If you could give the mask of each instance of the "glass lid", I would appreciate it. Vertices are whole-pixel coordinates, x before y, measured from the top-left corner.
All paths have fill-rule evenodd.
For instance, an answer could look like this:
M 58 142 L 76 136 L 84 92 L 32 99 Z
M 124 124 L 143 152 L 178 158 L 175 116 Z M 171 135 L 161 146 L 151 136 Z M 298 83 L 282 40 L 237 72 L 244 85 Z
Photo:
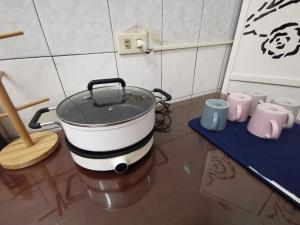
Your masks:
M 135 87 L 125 87 L 125 81 L 123 87 L 117 86 L 108 86 L 97 88 L 93 88 L 92 85 L 86 91 L 80 92 L 69 97 L 62 101 L 58 106 L 56 111 L 59 118 L 66 123 L 74 125 L 91 127 L 96 126 L 105 126 L 117 124 L 132 120 L 141 116 L 148 112 L 154 107 L 155 103 L 154 95 L 150 92 L 144 89 Z M 119 78 L 113 79 L 105 79 L 105 81 L 110 80 L 119 80 Z M 111 82 L 100 82 L 103 83 L 113 83 Z M 98 81 L 102 81 L 104 80 L 95 80 Z

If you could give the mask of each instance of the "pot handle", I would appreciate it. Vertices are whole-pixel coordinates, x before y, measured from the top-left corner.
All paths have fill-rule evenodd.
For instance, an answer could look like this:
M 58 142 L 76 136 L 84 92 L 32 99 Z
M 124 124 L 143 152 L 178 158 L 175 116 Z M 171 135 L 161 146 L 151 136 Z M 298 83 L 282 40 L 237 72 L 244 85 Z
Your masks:
M 172 96 L 166 92 L 161 89 L 157 88 L 156 88 L 152 90 L 154 91 L 152 92 L 157 92 L 163 95 L 164 97 L 165 95 L 166 101 L 170 101 L 172 98 Z
M 99 84 L 114 83 L 120 83 L 123 88 L 125 88 L 126 84 L 124 80 L 120 78 L 110 78 L 108 79 L 101 79 L 93 80 L 88 83 L 87 88 L 90 92 L 91 91 L 93 90 L 93 86 Z
M 28 125 L 31 129 L 39 129 L 44 126 L 53 125 L 53 124 L 60 125 L 60 123 L 58 122 L 53 122 L 39 123 L 38 120 L 40 119 L 41 115 L 50 111 L 50 110 L 54 110 L 57 108 L 55 107 L 50 108 L 46 107 L 48 108 L 43 108 L 38 110 L 35 114 L 31 120 Z

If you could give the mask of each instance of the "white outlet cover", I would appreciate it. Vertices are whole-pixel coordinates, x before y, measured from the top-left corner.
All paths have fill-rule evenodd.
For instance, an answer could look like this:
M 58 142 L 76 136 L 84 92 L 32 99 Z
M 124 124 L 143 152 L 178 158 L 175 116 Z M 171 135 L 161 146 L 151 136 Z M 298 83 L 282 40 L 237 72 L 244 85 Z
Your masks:
M 117 38 L 118 50 L 119 54 L 128 54 L 145 53 L 148 48 L 148 37 L 147 32 L 137 32 L 139 33 L 133 32 L 125 32 L 123 33 L 117 33 Z M 145 43 L 145 47 L 143 48 L 138 48 L 137 45 L 137 40 L 140 40 L 144 42 Z M 125 40 L 130 40 L 131 44 L 131 48 L 129 49 L 125 47 Z

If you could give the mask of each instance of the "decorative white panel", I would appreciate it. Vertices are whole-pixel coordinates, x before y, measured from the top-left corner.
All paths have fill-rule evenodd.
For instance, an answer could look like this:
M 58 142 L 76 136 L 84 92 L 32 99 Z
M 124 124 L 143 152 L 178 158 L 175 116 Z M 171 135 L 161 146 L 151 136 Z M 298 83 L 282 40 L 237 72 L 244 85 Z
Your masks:
M 245 24 L 244 29 L 240 35 L 240 40 L 234 68 L 232 72 L 238 74 L 256 74 L 299 78 L 300 64 L 299 65 L 300 55 L 299 49 L 300 45 L 300 2 L 296 4 L 292 4 L 285 6 L 282 4 L 276 7 L 271 7 L 269 11 L 266 6 L 258 12 L 264 3 L 264 1 L 250 1 L 247 15 Z M 267 13 L 265 17 L 263 13 Z M 278 7 L 283 6 L 282 9 Z
M 287 96 L 300 99 L 299 95 L 295 95 L 294 91 L 300 88 L 300 66 L 299 62 L 300 58 L 300 16 L 299 12 L 300 8 L 300 1 L 291 1 L 287 0 L 281 1 L 269 1 L 261 0 L 257 1 L 251 0 L 244 0 L 236 34 L 222 90 L 223 93 L 234 91 L 240 85 L 239 91 L 245 88 L 256 89 L 260 88 L 265 92 L 275 95 Z

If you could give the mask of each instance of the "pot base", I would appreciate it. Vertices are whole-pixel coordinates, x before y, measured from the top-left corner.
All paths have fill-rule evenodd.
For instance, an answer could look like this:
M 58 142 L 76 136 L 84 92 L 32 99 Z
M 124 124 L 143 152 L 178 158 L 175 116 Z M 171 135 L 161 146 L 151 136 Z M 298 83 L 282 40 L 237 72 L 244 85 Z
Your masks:
M 69 143 L 67 139 L 66 140 L 67 145 L 70 151 L 72 157 L 76 164 L 84 168 L 97 171 L 109 171 L 113 170 L 117 173 L 122 173 L 127 170 L 128 166 L 136 162 L 142 158 L 148 153 L 151 148 L 153 144 L 154 137 L 152 132 L 141 141 L 134 145 L 118 151 L 118 153 L 114 151 L 113 152 L 99 153 L 92 152 L 76 148 L 76 147 Z

